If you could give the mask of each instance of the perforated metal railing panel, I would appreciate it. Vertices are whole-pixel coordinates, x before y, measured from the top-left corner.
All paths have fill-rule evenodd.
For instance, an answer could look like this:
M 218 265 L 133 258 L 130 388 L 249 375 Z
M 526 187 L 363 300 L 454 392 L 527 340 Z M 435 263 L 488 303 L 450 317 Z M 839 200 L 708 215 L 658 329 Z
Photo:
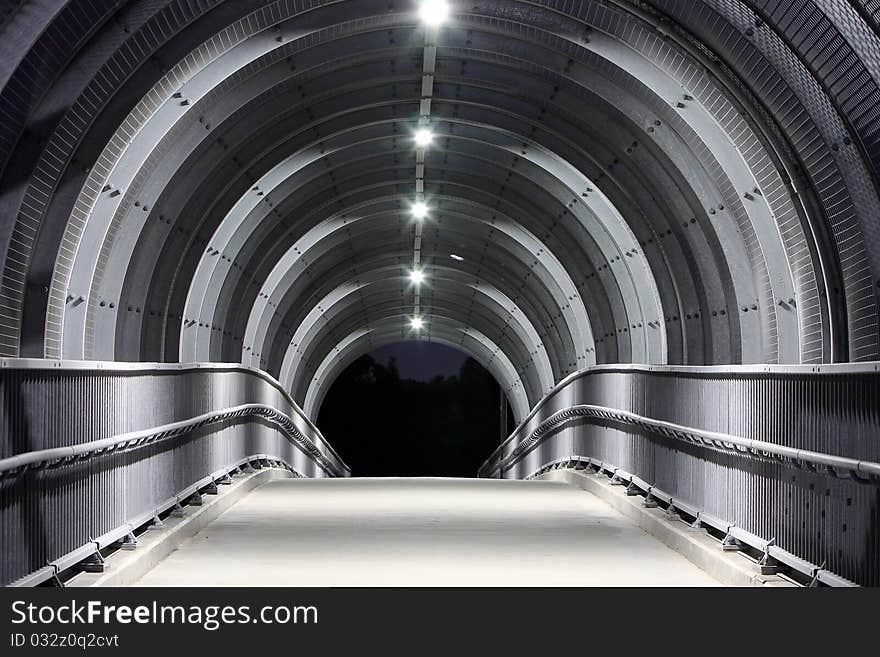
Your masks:
M 699 511 L 755 535 L 819 567 L 860 584 L 880 586 L 880 363 L 859 365 L 710 367 L 706 368 L 624 366 L 597 367 L 570 376 L 549 393 L 481 468 L 480 475 L 521 479 L 578 454 L 635 477 L 693 511 Z
M 349 476 L 350 472 L 312 424 L 273 379 L 260 372 L 232 365 L 173 365 L 36 361 L 0 359 L 0 510 L 0 579 L 5 585 L 40 570 L 35 582 L 77 561 L 79 552 L 100 549 L 230 470 L 253 460 L 270 459 L 305 477 Z

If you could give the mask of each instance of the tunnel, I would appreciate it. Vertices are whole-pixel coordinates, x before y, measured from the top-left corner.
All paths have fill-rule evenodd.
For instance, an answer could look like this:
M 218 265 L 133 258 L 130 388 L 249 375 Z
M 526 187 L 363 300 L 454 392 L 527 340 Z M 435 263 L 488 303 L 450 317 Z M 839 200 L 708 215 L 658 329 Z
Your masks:
M 429 526 L 472 527 L 459 516 L 472 511 L 520 558 L 558 548 L 557 568 L 539 560 L 522 581 L 549 584 L 597 581 L 590 549 L 630 553 L 655 566 L 656 580 L 621 565 L 603 583 L 879 586 L 880 576 L 880 4 L 863 0 L 22 0 L 0 9 L 0 506 L 3 585 L 36 586 L 107 582 L 214 583 L 229 550 L 260 550 L 258 526 L 285 526 L 291 541 L 321 541 L 321 518 L 330 518 L 342 544 L 365 515 L 401 541 L 370 574 L 322 559 L 330 580 L 301 576 L 311 553 L 288 555 L 290 583 L 443 582 L 420 558 L 432 545 L 412 537 Z M 454 348 L 478 362 L 496 382 L 514 423 L 470 480 L 374 480 L 358 477 L 321 432 L 317 417 L 332 386 L 351 363 L 385 345 L 418 340 Z M 150 541 L 176 545 L 209 525 L 219 541 L 210 555 L 186 544 L 157 566 L 136 557 Z M 490 584 L 509 576 L 512 564 L 479 565 L 475 555 L 467 576 Z M 254 546 L 223 537 L 223 518 L 254 525 Z M 620 526 L 619 542 L 591 548 L 588 527 Z M 531 544 L 537 526 L 562 537 L 559 544 Z M 389 503 L 412 521 L 382 526 Z M 264 551 L 283 554 L 272 535 Z M 210 565 L 197 575 L 187 559 Z

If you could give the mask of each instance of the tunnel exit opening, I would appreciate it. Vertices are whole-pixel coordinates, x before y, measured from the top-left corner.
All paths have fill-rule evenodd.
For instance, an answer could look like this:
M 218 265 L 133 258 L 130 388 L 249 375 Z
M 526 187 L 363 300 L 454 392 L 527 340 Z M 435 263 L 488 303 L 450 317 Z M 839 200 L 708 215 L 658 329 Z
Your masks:
M 499 385 L 485 368 L 466 354 L 448 346 L 422 341 L 407 341 L 381 347 L 355 360 L 332 384 L 320 408 L 316 424 L 352 470 L 352 476 L 428 476 L 475 477 L 481 464 L 514 425 L 512 414 Z

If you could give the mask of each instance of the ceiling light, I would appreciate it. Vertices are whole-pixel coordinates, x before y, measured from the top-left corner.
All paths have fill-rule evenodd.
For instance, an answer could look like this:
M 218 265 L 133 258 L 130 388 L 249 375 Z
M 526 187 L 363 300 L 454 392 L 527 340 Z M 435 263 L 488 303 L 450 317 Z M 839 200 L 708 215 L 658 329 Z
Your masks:
M 419 16 L 424 23 L 429 26 L 439 26 L 447 20 L 449 15 L 449 6 L 446 0 L 422 0 L 419 7 Z
M 423 282 L 425 278 L 424 273 L 420 270 L 416 269 L 411 272 L 409 276 L 412 282 L 417 285 Z
M 427 205 L 423 202 L 417 202 L 412 205 L 411 210 L 412 215 L 415 219 L 419 220 L 423 219 L 427 216 L 428 210 Z
M 411 329 L 418 330 L 422 328 L 424 323 L 421 317 L 415 316 L 410 321 Z
M 415 132 L 414 138 L 416 146 L 421 147 L 427 147 L 431 142 L 433 138 L 433 134 L 431 130 L 426 128 L 421 128 Z
M 456 254 L 450 254 L 450 257 L 454 260 L 458 261 L 462 261 L 465 259 L 464 258 Z

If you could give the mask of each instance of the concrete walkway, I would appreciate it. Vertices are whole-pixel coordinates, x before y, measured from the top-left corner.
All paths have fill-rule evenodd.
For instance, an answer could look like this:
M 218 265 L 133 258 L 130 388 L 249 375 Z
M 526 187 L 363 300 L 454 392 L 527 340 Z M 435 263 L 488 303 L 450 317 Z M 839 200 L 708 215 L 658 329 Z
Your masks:
M 195 586 L 275 585 L 304 586 L 441 586 L 676 585 L 691 586 L 718 585 L 707 574 L 636 526 L 592 494 L 560 482 L 464 479 L 354 479 L 275 480 L 253 491 L 157 565 L 137 583 L 142 586 L 190 585 Z

